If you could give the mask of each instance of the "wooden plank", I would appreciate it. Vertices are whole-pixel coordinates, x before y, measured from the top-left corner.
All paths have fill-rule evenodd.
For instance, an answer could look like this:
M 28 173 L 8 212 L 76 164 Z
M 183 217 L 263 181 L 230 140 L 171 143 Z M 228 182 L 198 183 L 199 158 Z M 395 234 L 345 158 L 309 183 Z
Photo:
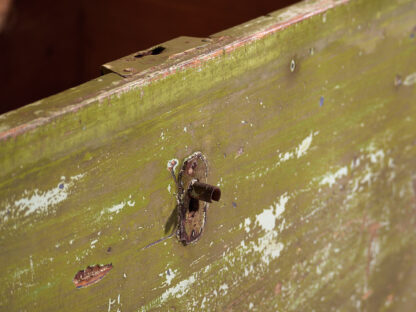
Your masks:
M 416 4 L 412 1 L 333 1 L 307 1 L 212 36 L 209 44 L 188 54 L 170 59 L 143 72 L 123 78 L 111 73 L 98 85 L 87 90 L 80 87 L 83 97 L 64 93 L 1 117 L 0 243 L 2 271 L 0 275 L 0 308 L 9 311 L 87 311 L 180 311 L 223 310 L 230 311 L 379 310 L 412 311 L 415 304 L 416 141 L 415 124 L 416 77 L 415 36 Z M 223 192 L 220 203 L 210 205 L 204 234 L 197 243 L 185 247 L 172 237 L 145 249 L 146 245 L 172 233 L 175 228 L 175 186 L 166 167 L 168 160 L 175 158 L 181 161 L 195 151 L 202 151 L 207 158 L 209 167 L 208 182 L 219 186 Z M 91 264 L 110 264 L 114 266 L 101 281 L 87 288 L 76 289 L 72 281 L 76 273 Z M 42 119 L 35 114 L 42 109 Z M 55 111 L 51 117 L 46 109 Z

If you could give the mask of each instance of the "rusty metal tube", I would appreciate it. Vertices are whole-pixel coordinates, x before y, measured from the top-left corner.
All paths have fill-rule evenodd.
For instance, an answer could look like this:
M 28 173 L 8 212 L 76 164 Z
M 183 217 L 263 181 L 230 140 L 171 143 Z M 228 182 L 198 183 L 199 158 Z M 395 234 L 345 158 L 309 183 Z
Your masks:
M 189 196 L 190 196 L 195 199 L 211 203 L 213 201 L 211 200 L 218 201 L 219 201 L 221 196 L 221 191 L 218 187 L 196 181 L 194 181 L 191 185 L 191 187 L 189 191 Z

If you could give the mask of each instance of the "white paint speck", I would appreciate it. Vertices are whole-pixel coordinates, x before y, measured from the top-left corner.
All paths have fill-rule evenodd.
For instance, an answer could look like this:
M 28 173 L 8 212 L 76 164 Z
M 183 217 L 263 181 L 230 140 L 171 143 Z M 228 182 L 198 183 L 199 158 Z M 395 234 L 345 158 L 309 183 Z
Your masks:
M 207 299 L 205 298 L 207 297 L 204 297 L 201 303 L 201 304 L 200 308 L 203 309 L 205 308 L 205 303 Z
M 80 180 L 84 175 L 80 174 L 70 178 L 69 182 L 65 182 L 65 177 L 60 177 L 63 178 L 55 187 L 51 189 L 46 191 L 42 191 L 38 189 L 34 189 L 33 191 L 25 190 L 21 198 L 16 200 L 12 203 L 5 203 L 3 206 L 7 207 L 8 210 L 13 210 L 17 211 L 11 215 L 17 215 L 22 213 L 27 216 L 34 214 L 48 213 L 50 209 L 56 206 L 61 203 L 67 199 L 70 193 L 71 189 L 76 181 Z
M 31 254 L 29 258 L 30 260 L 30 270 L 32 274 L 32 281 L 34 277 L 34 266 L 32 256 Z
M 174 278 L 176 277 L 177 271 L 178 270 L 172 270 L 168 268 L 165 273 L 165 279 L 166 277 L 165 285 L 169 286 Z
M 286 152 L 286 153 L 282 155 L 283 154 L 279 154 L 280 162 L 284 162 L 292 158 L 293 158 L 294 154 L 293 152 Z
M 241 282 L 252 274 L 254 279 L 258 278 L 259 273 L 264 274 L 267 270 L 271 262 L 276 260 L 280 255 L 284 247 L 283 243 L 278 241 L 278 236 L 283 227 L 275 228 L 263 223 L 261 215 L 264 211 L 255 218 L 266 233 L 253 241 L 246 242 L 243 240 L 233 251 L 229 248 L 225 251 L 218 263 L 208 265 L 179 282 L 175 285 L 167 289 L 161 296 L 153 301 L 158 305 L 170 299 L 178 299 L 188 294 L 192 295 L 196 290 L 203 286 L 206 279 L 213 275 L 212 268 L 218 269 L 220 264 L 221 269 L 219 273 L 227 270 L 231 267 L 243 267 L 244 273 L 233 276 L 234 281 L 220 284 L 212 292 L 210 296 L 204 297 L 200 305 L 202 310 L 205 306 L 210 306 L 217 296 L 225 295 L 228 291 L 237 282 Z M 285 193 L 278 198 L 277 202 L 273 203 L 270 208 L 264 210 L 270 210 L 272 218 L 275 220 L 281 218 L 290 196 Z M 255 264 L 246 262 L 246 254 L 259 259 Z M 240 228 L 245 227 L 250 227 L 251 223 L 250 218 L 247 218 L 240 224 Z M 190 300 L 186 310 L 192 310 L 192 307 L 198 307 L 196 300 Z M 149 307 L 142 306 L 138 311 L 147 311 Z M 171 270 L 168 274 L 172 274 Z M 281 223 L 284 223 L 284 218 Z
M 378 163 L 383 161 L 385 156 L 383 150 L 379 150 L 369 153 L 369 157 L 371 162 L 374 163 Z
M 306 153 L 310 146 L 312 142 L 313 134 L 312 132 L 308 137 L 306 137 L 296 149 L 296 154 L 297 158 L 299 158 L 306 154 Z
M 98 239 L 91 241 L 90 246 L 91 244 L 91 249 L 95 248 L 95 245 L 98 241 Z
M 322 271 L 319 265 L 316 267 L 316 273 L 319 275 L 323 274 L 322 273 Z
M 222 294 L 225 295 L 226 295 L 228 291 L 228 285 L 224 283 L 225 284 L 223 284 L 219 287 L 219 291 L 224 293 Z
M 126 203 L 122 202 L 120 203 L 115 205 L 109 208 L 107 208 L 107 212 L 111 213 L 115 213 L 117 214 L 124 208 L 125 204 Z
M 257 222 L 264 230 L 269 231 L 274 229 L 275 225 L 275 220 L 274 216 L 273 207 L 272 206 L 268 209 L 264 209 L 262 213 L 256 216 L 256 220 Z
M 408 86 L 410 86 L 416 83 L 416 72 L 411 74 L 406 77 L 403 83 L 403 85 Z
M 275 224 L 277 220 L 282 214 L 284 212 L 286 203 L 288 202 L 289 198 L 286 193 L 280 197 L 279 202 L 275 203 L 268 208 L 269 209 L 264 209 L 263 212 L 256 216 L 256 220 L 257 224 L 261 226 L 263 230 L 267 231 L 271 231 L 275 228 Z
M 279 159 L 278 162 L 274 165 L 274 169 L 275 168 L 279 166 L 283 163 L 295 157 L 299 158 L 307 154 L 307 152 L 309 149 L 312 143 L 313 136 L 315 136 L 319 134 L 319 131 L 313 132 L 311 132 L 310 135 L 305 138 L 296 148 L 281 154 L 279 150 L 276 151 L 280 154 L 278 155 Z M 267 167 L 266 172 L 270 171 Z
M 248 216 L 248 218 L 246 218 L 244 222 L 245 232 L 248 233 L 250 232 L 250 228 L 251 220 Z
M 341 168 L 334 173 L 327 173 L 320 182 L 320 185 L 324 185 L 326 184 L 330 186 L 328 187 L 332 187 L 335 184 L 336 180 L 348 174 L 348 168 L 349 167 L 345 166 Z
M 115 299 L 113 300 L 112 301 L 110 297 L 109 299 L 108 308 L 108 312 L 112 311 L 111 310 L 111 307 L 114 303 L 115 305 L 116 300 Z
M 35 189 L 30 197 L 23 197 L 18 200 L 14 201 L 14 206 L 20 211 L 24 211 L 24 215 L 27 216 L 33 213 L 44 213 L 48 211 L 48 207 L 54 206 L 64 201 L 68 197 L 68 193 L 63 189 L 60 189 L 59 186 L 45 192 L 40 191 L 37 189 Z M 25 191 L 25 194 L 30 193 Z
M 196 282 L 197 278 L 197 273 L 194 273 L 187 278 L 178 283 L 174 286 L 166 290 L 160 297 L 160 298 L 162 302 L 166 301 L 169 297 L 173 297 L 180 298 L 186 294 L 190 289 L 192 285 Z

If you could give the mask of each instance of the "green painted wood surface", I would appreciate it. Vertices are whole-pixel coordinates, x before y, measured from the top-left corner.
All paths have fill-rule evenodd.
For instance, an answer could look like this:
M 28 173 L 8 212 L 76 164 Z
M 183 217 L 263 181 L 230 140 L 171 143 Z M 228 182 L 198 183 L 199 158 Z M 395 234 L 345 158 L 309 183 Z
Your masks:
M 128 78 L 108 74 L 97 80 L 0 117 L 1 138 L 0 223 L 0 309 L 6 311 L 379 311 L 413 311 L 416 304 L 416 213 L 416 3 L 410 0 L 352 1 L 309 1 L 212 36 L 212 42 L 207 46 Z M 196 150 L 207 155 L 210 170 L 208 180 L 222 188 L 221 202 L 210 206 L 205 231 L 199 242 L 185 247 L 172 238 L 142 251 L 144 246 L 174 231 L 175 187 L 166 166 L 172 157 L 181 160 Z M 102 281 L 85 289 L 75 289 L 72 279 L 77 271 L 95 263 L 112 263 L 114 267 Z

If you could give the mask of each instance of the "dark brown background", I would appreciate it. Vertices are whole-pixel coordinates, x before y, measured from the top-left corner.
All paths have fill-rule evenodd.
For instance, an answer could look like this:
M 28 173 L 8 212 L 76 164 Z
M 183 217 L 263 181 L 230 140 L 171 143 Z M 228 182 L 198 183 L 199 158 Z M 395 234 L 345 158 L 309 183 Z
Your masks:
M 84 0 L 0 0 L 0 113 L 8 111 L 79 84 L 99 75 L 99 69 L 101 64 L 181 35 L 204 37 L 291 4 L 298 1 L 290 0 L 257 0 L 253 1 L 231 0 L 135 0 Z

